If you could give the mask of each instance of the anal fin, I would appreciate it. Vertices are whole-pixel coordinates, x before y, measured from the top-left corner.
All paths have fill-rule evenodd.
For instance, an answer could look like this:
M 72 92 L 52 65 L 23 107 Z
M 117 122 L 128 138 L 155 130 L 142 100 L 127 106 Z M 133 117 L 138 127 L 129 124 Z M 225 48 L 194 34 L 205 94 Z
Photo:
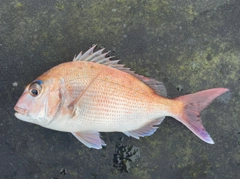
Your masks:
M 139 137 L 143 137 L 152 135 L 157 129 L 159 127 L 154 127 L 157 125 L 161 124 L 161 123 L 165 117 L 160 117 L 162 118 L 155 119 L 150 122 L 142 127 L 136 130 L 123 132 L 123 133 L 129 137 L 130 136 L 134 138 L 139 139 Z
M 72 132 L 73 135 L 81 142 L 85 145 L 90 148 L 100 149 L 103 147 L 101 146 L 106 146 L 105 142 L 100 138 L 100 136 L 99 132 L 91 131 L 85 131 L 83 132 Z

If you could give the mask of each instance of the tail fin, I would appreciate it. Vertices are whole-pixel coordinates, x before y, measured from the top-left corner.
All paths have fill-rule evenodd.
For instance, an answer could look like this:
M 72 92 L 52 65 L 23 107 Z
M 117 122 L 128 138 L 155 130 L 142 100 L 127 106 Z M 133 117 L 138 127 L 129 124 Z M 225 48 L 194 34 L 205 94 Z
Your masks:
M 202 123 L 201 117 L 200 116 L 200 112 L 203 110 L 216 98 L 229 90 L 225 88 L 213 88 L 215 89 L 204 90 L 206 91 L 201 91 L 196 93 L 178 97 L 174 99 L 180 101 L 184 104 L 184 108 L 183 113 L 179 114 L 177 118 L 181 122 L 187 127 L 196 135 L 201 139 L 206 142 L 210 144 L 214 144 L 214 142 L 208 133 L 205 129 Z

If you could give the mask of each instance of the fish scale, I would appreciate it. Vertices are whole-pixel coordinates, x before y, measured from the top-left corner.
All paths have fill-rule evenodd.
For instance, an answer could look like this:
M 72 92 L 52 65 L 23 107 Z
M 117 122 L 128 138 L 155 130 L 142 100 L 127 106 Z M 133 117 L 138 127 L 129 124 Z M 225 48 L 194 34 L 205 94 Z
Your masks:
M 156 111 L 159 111 L 159 108 L 155 107 L 152 103 L 149 98 L 149 103 L 146 103 L 146 99 L 141 101 L 144 95 L 138 92 L 138 96 L 132 94 L 137 94 L 129 89 L 116 84 L 111 84 L 112 86 L 105 84 L 107 82 L 103 81 L 100 82 L 96 79 L 96 83 L 92 84 L 91 88 L 89 88 L 87 92 L 82 96 L 80 104 L 81 112 L 79 112 L 81 121 L 88 121 L 89 124 L 93 121 L 98 121 L 104 125 L 107 123 L 115 123 L 115 128 L 121 124 L 125 126 L 124 123 L 128 125 L 130 120 L 134 120 L 134 123 L 142 121 L 148 121 L 149 116 L 149 112 L 151 112 L 150 108 L 155 108 Z M 113 90 L 115 95 L 109 97 L 108 93 L 109 89 L 114 89 L 113 85 L 117 91 Z M 109 88 L 103 88 L 104 86 L 107 87 Z M 135 114 L 129 116 L 130 114 Z M 125 128 L 121 130 L 126 130 Z M 103 129 L 106 130 L 108 129 Z

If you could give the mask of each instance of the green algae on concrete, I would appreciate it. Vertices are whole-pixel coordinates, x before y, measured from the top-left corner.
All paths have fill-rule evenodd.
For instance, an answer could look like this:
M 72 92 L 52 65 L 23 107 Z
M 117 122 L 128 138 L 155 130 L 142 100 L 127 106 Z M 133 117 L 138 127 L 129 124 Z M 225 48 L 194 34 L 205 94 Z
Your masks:
M 239 51 L 230 50 L 224 53 L 220 52 L 221 53 L 214 54 L 214 49 L 208 47 L 207 49 L 203 49 L 195 51 L 195 53 L 188 57 L 188 54 L 180 56 L 176 59 L 178 64 L 177 68 L 175 63 L 174 66 L 168 63 L 168 68 L 171 73 L 175 76 L 179 76 L 178 80 L 191 86 L 193 90 L 201 90 L 198 88 L 203 86 L 209 88 L 214 85 L 214 86 L 227 85 L 229 81 L 237 79 L 238 77 L 240 63 L 239 56 Z M 216 77 L 220 77 L 225 75 L 225 78 L 222 78 L 221 81 L 216 81 Z M 211 56 L 211 60 L 206 59 L 209 56 Z

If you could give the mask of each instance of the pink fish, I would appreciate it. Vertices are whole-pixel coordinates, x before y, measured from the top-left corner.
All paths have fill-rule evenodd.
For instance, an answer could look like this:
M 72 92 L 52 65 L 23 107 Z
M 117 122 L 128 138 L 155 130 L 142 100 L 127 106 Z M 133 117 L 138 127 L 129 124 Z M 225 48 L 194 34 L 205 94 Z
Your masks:
M 50 129 L 66 132 L 71 132 L 77 139 L 90 148 L 100 149 L 106 144 L 100 137 L 99 132 L 122 132 L 128 136 L 136 138 L 152 135 L 156 131 L 157 127 L 163 120 L 165 116 L 173 117 L 182 123 L 201 139 L 207 143 L 214 144 L 213 140 L 204 128 L 200 116 L 200 112 L 204 109 L 217 97 L 228 91 L 226 88 L 215 88 L 171 99 L 166 98 L 166 90 L 162 82 L 144 77 L 136 74 L 128 68 L 125 68 L 123 64 L 118 64 L 118 60 L 111 61 L 110 57 L 106 57 L 107 53 L 103 53 L 103 49 L 94 52 L 95 45 L 82 55 L 82 53 L 75 57 L 72 62 L 67 62 L 56 66 L 44 73 L 39 77 L 28 85 L 14 108 L 16 111 L 15 116 L 19 119 L 28 122 L 37 124 Z

